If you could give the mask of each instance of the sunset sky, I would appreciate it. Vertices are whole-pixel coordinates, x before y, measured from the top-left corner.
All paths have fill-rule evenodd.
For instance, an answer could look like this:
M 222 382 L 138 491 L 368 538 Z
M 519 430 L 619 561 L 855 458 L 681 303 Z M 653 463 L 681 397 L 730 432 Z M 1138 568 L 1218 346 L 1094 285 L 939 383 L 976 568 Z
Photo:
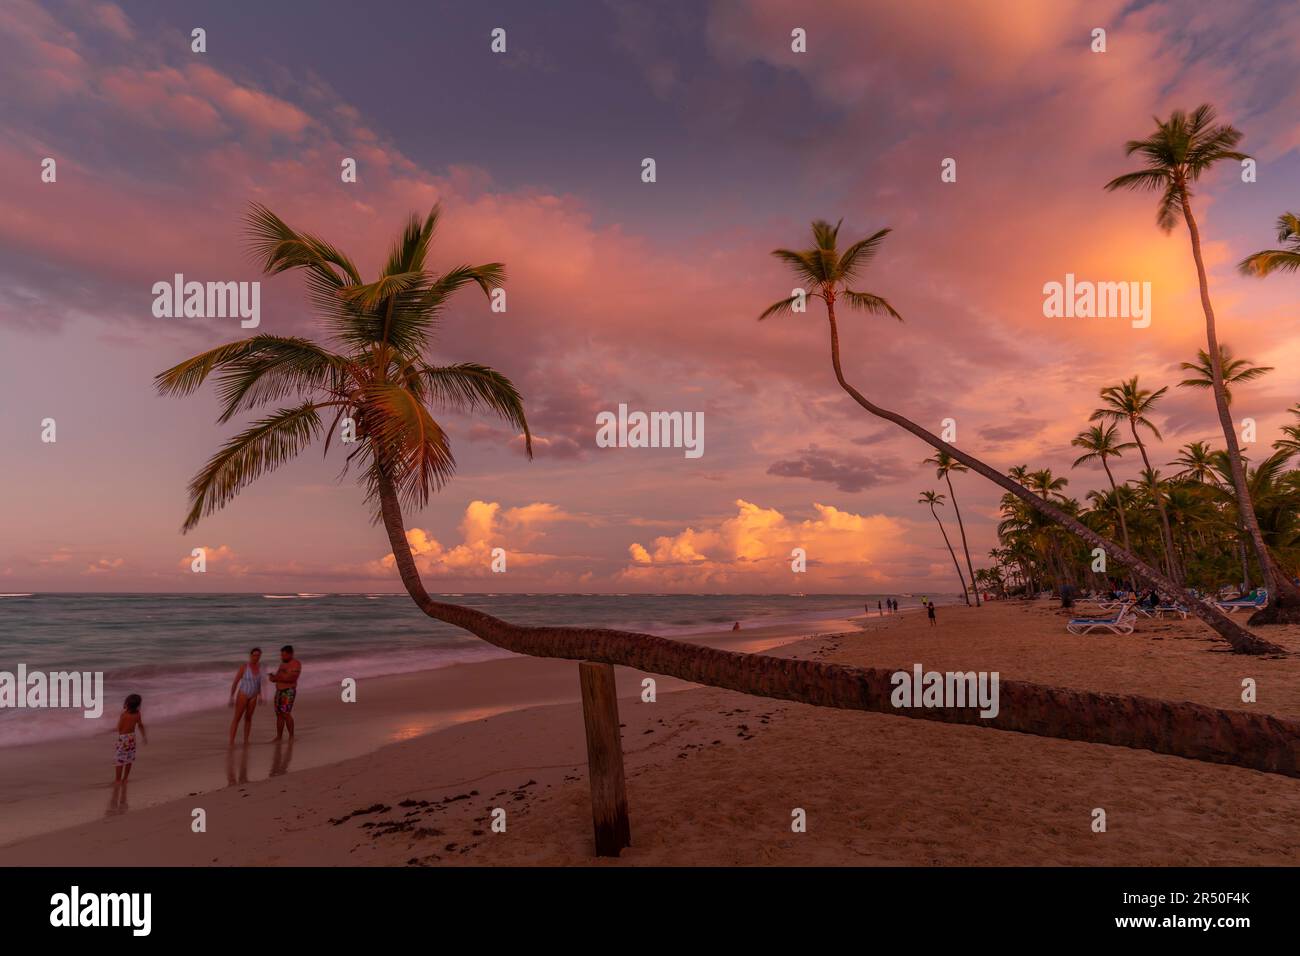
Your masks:
M 1258 182 L 1245 183 L 1231 162 L 1214 171 L 1195 195 L 1223 341 L 1274 373 L 1235 392 L 1234 415 L 1258 420 L 1261 458 L 1300 395 L 1299 277 L 1240 278 L 1235 263 L 1274 244 L 1277 215 L 1300 210 L 1300 20 L 1289 2 L 728 2 L 249 4 L 5 0 L 0 14 L 0 374 L 0 591 L 396 591 L 383 529 L 372 526 L 354 477 L 337 481 L 343 455 L 312 450 L 182 536 L 186 482 L 238 424 L 218 425 L 211 388 L 188 400 L 156 397 L 152 376 L 193 353 L 247 334 L 235 319 L 155 319 L 151 286 L 182 272 L 188 280 L 262 280 L 261 333 L 320 336 L 297 274 L 261 278 L 241 240 L 241 218 L 252 200 L 342 247 L 372 275 L 409 213 L 446 208 L 431 265 L 505 261 L 509 312 L 493 314 L 477 291 L 460 294 L 442 324 L 433 359 L 489 363 L 521 387 L 538 448 L 530 463 L 517 438 L 492 417 L 446 415 L 459 473 L 408 527 L 431 589 L 502 591 L 958 591 L 950 560 L 919 491 L 939 489 L 923 443 L 860 410 L 835 386 L 821 313 L 755 320 L 794 284 L 769 251 L 807 245 L 810 219 L 841 219 L 849 242 L 887 225 L 894 229 L 859 286 L 888 298 L 907 321 L 852 316 L 844 322 L 846 375 L 866 395 L 938 432 L 942 418 L 957 420 L 957 445 L 1003 469 L 1023 462 L 1067 475 L 1077 497 L 1105 482 L 1100 468 L 1069 469 L 1100 388 L 1137 373 L 1147 386 L 1174 385 L 1205 338 L 1186 230 L 1159 231 L 1153 195 L 1103 192 L 1104 182 L 1139 165 L 1121 147 L 1151 130 L 1154 116 L 1212 101 L 1258 161 Z M 596 414 L 619 407 L 704 412 L 706 451 L 596 448 Z M 1065 278 L 1152 283 L 1153 320 L 1044 318 L 1043 285 Z M 1162 467 L 1191 439 L 1222 444 L 1208 393 L 1172 387 L 1156 418 L 1165 436 L 1152 457 Z M 998 490 L 966 474 L 955 479 L 977 567 L 996 543 Z M 488 554 L 499 545 L 511 556 L 507 574 L 489 573 Z M 190 549 L 210 548 L 207 574 L 189 572 Z M 807 549 L 808 573 L 790 572 L 791 548 Z M 357 159 L 358 183 L 340 182 L 342 158 Z M 206 29 L 207 53 L 190 52 L 192 28 Z M 42 158 L 57 160 L 57 183 L 41 182 Z M 489 51 L 495 27 L 507 30 L 507 53 Z M 807 53 L 790 51 L 793 28 L 807 30 Z M 956 158 L 957 182 L 940 181 L 941 161 Z M 641 182 L 643 158 L 656 159 L 657 183 Z M 56 419 L 57 442 L 41 442 L 42 419 Z M 1108 31 L 1105 54 L 1089 49 L 1096 27 Z M 1137 475 L 1129 457 L 1115 465 L 1120 480 Z

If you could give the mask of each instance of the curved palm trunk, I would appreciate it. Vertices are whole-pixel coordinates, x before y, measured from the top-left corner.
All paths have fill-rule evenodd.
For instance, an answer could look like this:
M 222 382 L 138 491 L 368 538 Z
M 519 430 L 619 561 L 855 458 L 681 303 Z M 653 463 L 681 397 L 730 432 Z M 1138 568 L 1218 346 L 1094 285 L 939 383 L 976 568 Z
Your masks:
M 983 462 L 947 443 L 907 418 L 870 402 L 845 379 L 841 365 L 838 332 L 832 299 L 827 301 L 833 367 L 839 385 L 862 407 L 875 416 L 888 420 L 911 433 L 934 448 L 943 451 L 1028 504 L 1042 515 L 1073 533 L 1094 547 L 1100 547 L 1114 555 L 1131 568 L 1137 577 L 1166 595 L 1185 593 L 1183 589 L 1125 548 L 1104 538 L 1056 507 Z M 1238 652 L 1252 654 L 1285 653 L 1284 649 L 1253 634 L 1214 608 L 1187 594 L 1189 611 L 1206 623 Z
M 1118 489 L 1112 473 L 1109 468 L 1104 455 L 1101 455 L 1101 462 L 1116 501 L 1116 509 L 1119 520 L 1124 547 L 1128 552 L 1132 550 L 1122 501 L 1118 493 Z M 1136 587 L 1130 570 L 1130 588 L 1136 592 Z
M 1228 454 L 1240 519 L 1251 540 L 1265 585 L 1269 591 L 1271 607 L 1254 615 L 1251 620 L 1260 623 L 1280 623 L 1291 620 L 1300 621 L 1300 591 L 1277 567 L 1263 538 L 1247 483 L 1243 462 L 1228 404 L 1213 308 L 1209 295 L 1207 275 L 1202 256 L 1200 234 L 1185 187 L 1180 185 L 1180 203 L 1188 229 L 1197 272 L 1201 302 L 1206 323 L 1207 343 L 1213 382 L 1212 388 Z
M 975 606 L 981 606 L 978 590 L 974 584 L 974 571 L 972 563 L 962 520 L 949 473 L 945 471 L 945 478 L 950 494 L 958 524 L 967 566 L 975 598 Z
M 649 635 L 608 629 L 517 626 L 471 608 L 434 601 L 425 590 L 408 544 L 397 494 L 390 481 L 379 480 L 381 513 L 401 580 L 416 604 L 429 616 L 469 631 L 493 645 L 527 655 L 613 664 L 764 697 L 1073 740 L 1114 745 L 1300 777 L 1300 721 L 1278 717 L 1128 695 L 1109 695 L 1018 681 L 1000 681 L 998 716 L 981 719 L 978 707 L 896 708 L 891 701 L 894 671 L 881 668 L 857 668 L 805 660 L 731 652 Z
M 951 556 L 961 584 L 965 601 L 968 607 L 970 604 L 970 599 L 967 589 L 965 579 L 962 574 L 961 568 L 943 525 L 936 511 L 933 502 L 929 506 L 932 514 L 940 528 L 943 538 Z

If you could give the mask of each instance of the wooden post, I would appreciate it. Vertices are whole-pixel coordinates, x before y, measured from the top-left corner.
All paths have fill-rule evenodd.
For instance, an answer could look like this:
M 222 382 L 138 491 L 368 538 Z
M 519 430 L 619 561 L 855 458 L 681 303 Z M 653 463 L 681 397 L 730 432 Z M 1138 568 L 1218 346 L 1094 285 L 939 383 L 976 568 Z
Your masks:
M 615 679 L 613 665 L 583 661 L 578 664 L 586 735 L 596 852 L 598 856 L 618 856 L 623 848 L 630 845 L 630 829 L 626 794 Z

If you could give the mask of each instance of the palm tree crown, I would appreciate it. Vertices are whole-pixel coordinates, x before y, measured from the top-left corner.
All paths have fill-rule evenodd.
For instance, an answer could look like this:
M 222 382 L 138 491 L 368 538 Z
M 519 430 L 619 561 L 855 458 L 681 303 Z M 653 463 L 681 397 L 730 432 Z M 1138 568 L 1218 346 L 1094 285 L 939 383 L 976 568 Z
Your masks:
M 1222 376 L 1227 402 L 1231 403 L 1231 386 L 1238 383 L 1251 382 L 1274 370 L 1273 367 L 1254 366 L 1249 359 L 1234 357 L 1230 348 L 1226 343 L 1220 343 L 1219 347 Z M 1194 373 L 1193 376 L 1178 383 L 1180 387 L 1189 387 L 1205 389 L 1214 388 L 1213 373 L 1210 355 L 1205 349 L 1199 349 L 1197 355 L 1197 362 L 1180 362 L 1180 368 L 1185 371 Z
M 441 212 L 437 206 L 423 220 L 413 215 L 393 246 L 379 278 L 366 283 L 347 255 L 318 237 L 296 231 L 263 205 L 253 204 L 245 221 L 251 246 L 267 274 L 304 269 L 310 298 L 324 318 L 332 339 L 331 348 L 304 338 L 260 334 L 203 352 L 155 376 L 156 390 L 166 395 L 191 395 L 215 372 L 222 409 L 219 421 L 292 397 L 296 403 L 272 412 L 229 440 L 191 481 L 185 531 L 225 505 L 244 487 L 293 458 L 323 432 L 321 412 L 335 416 L 326 433 L 326 453 L 335 427 L 347 416 L 355 426 L 355 448 L 347 456 L 344 471 L 357 458 L 371 503 L 377 502 L 379 483 L 384 480 L 397 487 L 408 504 L 421 508 L 456 468 L 447 434 L 433 417 L 434 409 L 488 409 L 522 432 L 526 452 L 532 457 L 531 439 L 520 394 L 504 375 L 478 363 L 432 366 L 424 356 L 449 296 L 464 286 L 476 284 L 487 294 L 505 279 L 502 263 L 456 267 L 438 276 L 426 269 L 426 259 Z
M 1085 453 L 1073 462 L 1073 467 L 1098 459 L 1104 464 L 1106 459 L 1121 457 L 1124 450 L 1136 447 L 1136 442 L 1123 442 L 1119 441 L 1118 425 L 1112 422 L 1103 426 L 1093 425 L 1070 441 L 1072 445 L 1085 450 Z
M 870 293 L 853 290 L 847 287 L 873 259 L 882 241 L 893 230 L 885 228 L 851 245 L 841 254 L 838 249 L 838 235 L 842 219 L 833 226 L 822 220 L 812 222 L 813 247 L 799 251 L 776 249 L 771 254 L 788 265 L 806 288 L 801 290 L 808 296 L 821 298 L 829 304 L 841 299 L 851 307 L 872 314 L 886 314 L 902 322 L 902 317 L 884 298 Z M 801 296 L 796 291 L 789 297 L 771 305 L 759 316 L 759 320 L 791 312 Z
M 1136 438 L 1136 431 L 1139 426 L 1146 428 L 1160 441 L 1161 437 L 1159 430 L 1147 416 L 1167 391 L 1167 385 L 1154 391 L 1140 387 L 1138 383 L 1138 375 L 1117 385 L 1104 388 L 1099 392 L 1104 404 L 1090 416 L 1090 421 L 1106 420 L 1116 422 L 1125 421 L 1130 423 Z
M 1242 133 L 1230 125 L 1215 123 L 1216 112 L 1210 104 L 1202 104 L 1189 115 L 1181 110 L 1174 111 L 1166 122 L 1154 117 L 1157 129 L 1145 139 L 1128 141 L 1125 146 L 1126 155 L 1140 154 L 1146 167 L 1117 177 L 1105 185 L 1106 190 L 1156 191 L 1161 193 L 1157 211 L 1157 224 L 1167 233 L 1176 225 L 1184 195 L 1190 195 L 1190 185 L 1217 162 L 1226 159 L 1243 160 L 1250 157 L 1234 149 L 1242 138 Z

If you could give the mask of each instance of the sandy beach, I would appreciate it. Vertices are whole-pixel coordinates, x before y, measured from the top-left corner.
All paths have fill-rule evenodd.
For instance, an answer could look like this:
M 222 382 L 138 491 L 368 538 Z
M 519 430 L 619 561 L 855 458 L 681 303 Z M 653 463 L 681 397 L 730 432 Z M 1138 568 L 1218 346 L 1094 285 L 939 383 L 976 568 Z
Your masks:
M 52 769 L 31 755 L 21 769 L 32 791 L 6 807 L 5 865 L 583 865 L 1294 865 L 1300 862 L 1300 780 L 1133 750 L 775 701 L 660 678 L 656 703 L 640 701 L 640 673 L 618 668 L 633 845 L 616 861 L 594 859 L 576 664 L 512 657 L 363 683 L 358 705 L 342 705 L 319 693 L 299 703 L 303 732 L 290 755 L 269 743 L 270 715 L 261 714 L 253 745 L 227 765 L 224 737 L 195 716 L 154 734 L 130 781 L 129 810 L 108 812 L 102 741 L 86 752 L 83 788 L 29 777 Z M 1143 621 L 1134 636 L 1075 637 L 1064 633 L 1064 614 L 1054 604 L 1014 602 L 980 608 L 941 608 L 938 628 L 916 614 L 842 622 L 835 632 L 800 638 L 782 629 L 710 635 L 709 644 L 858 665 L 998 671 L 1006 678 L 1300 716 L 1300 658 L 1247 658 L 1227 653 L 1199 621 Z M 1300 651 L 1300 627 L 1271 631 L 1289 650 Z M 1242 679 L 1258 682 L 1258 704 L 1240 702 Z M 491 832 L 492 809 L 506 810 L 506 833 Z M 193 809 L 206 812 L 207 832 L 191 832 Z M 806 811 L 807 832 L 791 832 L 791 813 Z M 1106 810 L 1106 833 L 1091 828 L 1095 808 Z

